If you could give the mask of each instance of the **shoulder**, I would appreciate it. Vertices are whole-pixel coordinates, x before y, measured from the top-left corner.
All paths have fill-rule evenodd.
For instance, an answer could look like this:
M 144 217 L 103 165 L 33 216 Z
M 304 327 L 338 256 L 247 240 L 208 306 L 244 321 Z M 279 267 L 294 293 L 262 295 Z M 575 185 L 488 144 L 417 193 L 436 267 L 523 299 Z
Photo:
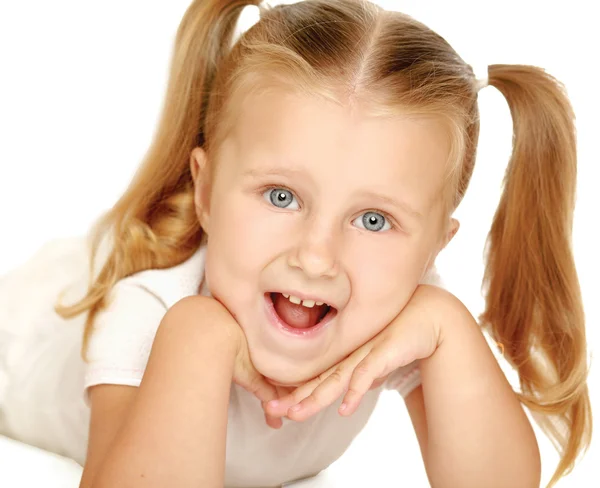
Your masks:
M 86 387 L 104 383 L 138 386 L 142 376 L 158 329 L 167 311 L 177 302 L 183 298 L 197 294 L 204 270 L 204 248 L 200 248 L 190 259 L 174 267 L 160 270 L 154 269 L 137 273 L 121 280 L 114 286 L 108 296 L 108 303 L 95 317 L 86 352 Z
M 139 343 L 153 337 L 166 311 L 183 298 L 197 294 L 203 273 L 205 249 L 202 247 L 185 262 L 170 268 L 145 270 L 125 278 L 116 283 L 108 295 L 106 306 L 96 315 L 89 345 L 92 358 L 96 352 L 102 356 L 106 347 L 115 348 L 140 347 Z
M 132 275 L 120 281 L 115 287 L 116 294 L 121 290 L 136 288 L 142 290 L 160 302 L 168 309 L 183 298 L 197 294 L 204 274 L 204 269 L 206 245 L 200 247 L 189 259 L 173 267 L 162 269 L 150 269 Z

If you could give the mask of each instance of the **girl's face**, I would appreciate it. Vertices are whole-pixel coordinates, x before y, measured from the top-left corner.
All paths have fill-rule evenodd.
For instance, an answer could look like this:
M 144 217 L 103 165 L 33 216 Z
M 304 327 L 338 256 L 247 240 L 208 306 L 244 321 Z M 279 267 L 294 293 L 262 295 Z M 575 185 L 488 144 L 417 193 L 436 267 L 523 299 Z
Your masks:
M 205 151 L 196 147 L 191 158 L 200 222 L 207 233 L 206 276 L 211 294 L 226 306 L 244 330 L 252 360 L 257 370 L 276 384 L 291 385 L 302 383 L 331 367 L 380 332 L 402 310 L 435 257 L 457 228 L 457 221 L 449 221 L 443 235 L 439 235 L 441 212 L 437 199 L 444 172 L 444 165 L 450 148 L 442 124 L 433 120 L 367 118 L 357 111 L 307 97 L 281 91 L 248 97 L 215 162 L 207 163 Z M 310 328 L 328 308 L 293 305 L 282 293 L 334 306 L 316 327 Z M 214 163 L 216 168 L 209 199 L 202 184 L 207 166 Z M 275 317 L 287 318 L 286 323 L 295 323 L 306 334 L 294 334 L 277 326 Z

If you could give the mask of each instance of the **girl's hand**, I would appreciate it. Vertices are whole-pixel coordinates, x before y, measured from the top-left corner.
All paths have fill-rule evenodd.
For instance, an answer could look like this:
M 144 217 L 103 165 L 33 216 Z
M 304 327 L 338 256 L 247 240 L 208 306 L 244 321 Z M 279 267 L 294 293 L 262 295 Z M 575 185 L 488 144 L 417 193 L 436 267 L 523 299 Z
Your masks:
M 418 359 L 429 357 L 434 353 L 441 342 L 440 326 L 442 319 L 439 306 L 451 294 L 440 288 L 429 285 L 420 285 L 399 315 L 377 335 L 339 363 L 317 377 L 300 386 L 292 393 L 280 399 L 269 402 L 264 406 L 266 414 L 276 417 L 286 416 L 292 420 L 303 421 L 330 405 L 345 392 L 344 400 L 339 410 L 340 414 L 349 416 L 356 410 L 363 396 L 369 389 L 381 385 L 391 372 Z
M 271 400 L 277 399 L 291 392 L 288 390 L 280 389 L 266 381 L 265 377 L 256 370 L 250 358 L 246 337 L 244 332 L 235 319 L 225 307 L 216 299 L 207 297 L 211 304 L 216 309 L 217 317 L 218 327 L 224 327 L 227 335 L 234 343 L 236 350 L 235 360 L 233 374 L 233 381 L 240 386 L 257 397 L 261 402 L 262 405 Z M 277 429 L 283 425 L 280 416 L 276 417 L 270 415 L 265 412 L 265 419 L 268 426 Z

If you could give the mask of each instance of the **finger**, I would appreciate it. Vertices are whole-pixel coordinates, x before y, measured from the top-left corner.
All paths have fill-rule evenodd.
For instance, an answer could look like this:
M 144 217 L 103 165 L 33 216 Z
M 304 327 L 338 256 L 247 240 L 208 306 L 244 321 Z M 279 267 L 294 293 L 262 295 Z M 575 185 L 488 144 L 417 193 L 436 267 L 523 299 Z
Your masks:
M 278 397 L 276 388 L 265 380 L 263 376 L 258 373 L 252 374 L 249 377 L 245 379 L 241 385 L 245 389 L 254 395 L 260 400 L 263 406 L 268 401 Z M 267 425 L 275 429 L 279 429 L 282 425 L 282 420 L 269 415 L 265 413 L 265 420 Z
M 276 387 L 267 382 L 262 375 L 261 375 L 256 371 L 248 372 L 248 375 L 242 380 L 237 380 L 243 388 L 254 395 L 263 402 L 267 402 L 278 398 Z
M 297 386 L 292 387 L 284 386 L 278 386 L 280 385 L 276 386 L 277 394 L 279 399 L 283 398 L 295 391 L 297 388 Z
M 269 401 L 266 405 L 265 411 L 271 415 L 279 417 L 286 416 L 288 412 L 289 408 L 299 403 L 313 392 L 315 388 L 331 374 L 335 371 L 336 365 L 317 377 L 298 387 L 286 395 L 273 401 Z
M 375 380 L 370 387 L 369 390 L 375 389 L 382 385 L 388 379 L 389 375 L 386 375 L 386 376 L 379 378 L 375 379 Z
M 351 371 L 341 368 L 333 372 L 321 383 L 315 388 L 313 392 L 304 399 L 298 404 L 291 407 L 288 411 L 288 417 L 293 420 L 298 421 L 302 421 L 308 418 L 324 408 L 330 405 L 343 394 L 349 381 Z
M 335 372 L 343 369 L 348 372 L 347 377 L 354 368 L 364 357 L 368 355 L 373 346 L 369 344 L 366 344 L 344 359 L 305 384 L 299 387 L 290 394 L 276 401 L 269 402 L 266 407 L 269 414 L 280 417 L 285 416 L 291 418 L 289 409 L 301 403 L 307 398 L 323 383 Z M 307 417 L 316 413 L 317 410 L 312 409 Z M 302 410 L 304 405 L 295 411 Z M 318 395 L 324 395 L 323 390 Z M 328 385 L 333 385 L 336 383 L 332 382 Z
M 341 415 L 348 416 L 354 413 L 358 407 L 365 393 L 370 390 L 375 381 L 379 381 L 381 377 L 386 375 L 386 365 L 374 355 L 369 355 L 362 361 L 357 366 L 353 372 L 348 385 L 348 389 L 339 410 Z
M 297 389 L 282 397 L 268 402 L 265 405 L 265 411 L 269 414 L 278 417 L 286 416 L 290 407 L 297 404 L 310 394 L 319 383 L 315 380 L 311 380 L 310 382 L 297 388 Z
M 367 344 L 353 352 L 353 353 L 318 377 L 315 385 L 311 381 L 310 387 L 313 391 L 307 390 L 302 392 L 301 399 L 299 403 L 290 408 L 287 413 L 288 418 L 299 421 L 305 420 L 319 411 L 334 402 L 347 388 L 347 384 L 353 370 L 370 352 L 373 346 L 369 344 Z
M 281 428 L 283 424 L 282 419 L 268 414 L 265 409 L 266 402 L 261 402 L 262 407 L 264 412 L 265 421 L 268 426 L 272 428 L 277 429 Z
M 265 414 L 265 418 L 267 425 L 275 429 L 278 429 L 282 427 L 283 423 L 281 418 L 272 416 L 267 413 L 266 408 L 266 402 L 261 402 L 263 410 Z M 292 391 L 292 389 L 288 387 L 279 386 L 275 386 L 276 391 L 278 397 L 282 397 Z
M 275 429 L 278 429 L 282 427 L 283 423 L 281 418 L 277 418 L 269 415 L 265 413 L 265 419 L 268 426 Z

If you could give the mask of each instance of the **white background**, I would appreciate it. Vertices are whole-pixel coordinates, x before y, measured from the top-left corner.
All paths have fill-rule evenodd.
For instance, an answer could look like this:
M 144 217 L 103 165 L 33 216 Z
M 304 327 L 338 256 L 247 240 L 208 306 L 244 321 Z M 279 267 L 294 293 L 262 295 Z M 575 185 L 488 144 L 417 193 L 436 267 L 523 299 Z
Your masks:
M 99 214 L 110 207 L 124 190 L 151 141 L 162 103 L 174 34 L 189 1 L 109 0 L 102 2 L 62 0 L 1 1 L 0 10 L 0 274 L 23 262 L 42 244 L 51 238 L 82 234 Z M 408 13 L 443 35 L 469 64 L 483 66 L 496 63 L 531 64 L 541 66 L 565 83 L 577 115 L 579 158 L 578 199 L 574 225 L 573 244 L 587 314 L 589 344 L 592 355 L 598 347 L 599 300 L 594 296 L 599 269 L 596 251 L 598 217 L 597 163 L 598 103 L 596 68 L 598 46 L 593 2 L 581 1 L 562 2 L 505 0 L 501 2 L 451 1 L 378 1 L 381 5 Z M 469 192 L 456 214 L 462 225 L 459 233 L 437 262 L 448 287 L 478 316 L 484 306 L 480 294 L 483 246 L 499 196 L 502 176 L 511 148 L 511 119 L 506 103 L 498 91 L 488 86 L 480 95 L 482 122 L 478 160 Z M 401 399 L 390 391 L 383 395 L 374 417 L 344 456 L 328 470 L 326 486 L 428 486 L 416 439 Z M 558 484 L 559 488 L 598 486 L 599 449 L 596 441 L 572 474 Z M 558 458 L 548 440 L 536 429 L 543 459 L 543 483 L 547 482 Z M 598 413 L 598 369 L 593 362 L 589 381 L 594 409 Z

